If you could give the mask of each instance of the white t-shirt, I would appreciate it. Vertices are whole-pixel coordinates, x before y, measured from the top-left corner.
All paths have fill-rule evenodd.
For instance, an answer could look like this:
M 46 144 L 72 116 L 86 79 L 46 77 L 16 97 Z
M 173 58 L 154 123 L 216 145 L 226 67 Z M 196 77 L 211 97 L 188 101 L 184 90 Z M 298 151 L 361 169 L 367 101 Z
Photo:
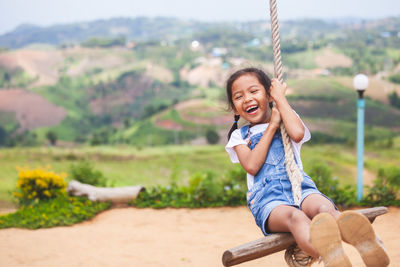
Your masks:
M 232 162 L 235 163 L 240 163 L 234 147 L 238 145 L 243 144 L 247 145 L 250 137 L 243 139 L 241 133 L 240 129 L 236 129 L 232 134 L 225 148 L 229 155 Z M 309 129 L 304 125 L 303 120 L 302 122 L 304 126 L 305 132 L 303 138 L 298 144 L 292 140 L 291 140 L 293 152 L 296 159 L 299 167 L 302 171 L 303 167 L 300 155 L 300 150 L 303 143 L 311 139 L 311 135 Z M 264 124 L 259 124 L 251 127 L 250 136 L 254 136 L 254 135 L 265 131 L 270 123 L 266 123 Z M 247 174 L 247 185 L 249 190 L 253 186 L 254 182 L 254 176 L 248 173 Z

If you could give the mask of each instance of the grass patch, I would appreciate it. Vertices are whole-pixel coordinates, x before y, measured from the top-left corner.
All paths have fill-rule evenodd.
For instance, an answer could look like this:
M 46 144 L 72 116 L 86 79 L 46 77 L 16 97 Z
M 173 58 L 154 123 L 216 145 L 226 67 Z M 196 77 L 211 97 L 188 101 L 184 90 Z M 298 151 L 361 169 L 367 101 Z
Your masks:
M 320 77 L 316 78 L 311 78 L 298 80 L 292 79 L 288 81 L 288 85 L 295 90 L 294 95 L 291 95 L 290 98 L 303 98 L 308 96 L 312 96 L 321 98 L 340 99 L 348 98 L 356 100 L 357 96 L 352 89 L 346 87 L 341 84 L 333 77 Z
M 308 50 L 305 51 L 291 54 L 286 54 L 284 59 L 284 63 L 288 66 L 292 68 L 312 69 L 317 68 L 317 66 L 315 62 L 315 58 L 318 53 L 318 51 Z
M 117 186 L 142 185 L 146 187 L 151 187 L 159 185 L 166 186 L 170 184 L 172 176 L 176 178 L 176 182 L 185 185 L 195 173 L 211 171 L 217 177 L 223 177 L 227 171 L 236 168 L 238 164 L 232 164 L 223 146 L 165 146 L 153 147 L 111 146 L 81 147 L 72 149 L 54 147 L 0 149 L 0 158 L 2 162 L 0 169 L 0 200 L 9 203 L 13 201 L 10 192 L 15 189 L 18 176 L 16 166 L 27 166 L 34 167 L 50 165 L 55 172 L 68 172 L 71 165 L 85 159 L 89 160 L 95 169 L 101 171 L 110 183 Z M 310 145 L 306 142 L 302 148 L 302 159 L 305 172 L 309 172 L 313 164 L 317 160 L 324 162 L 332 169 L 332 176 L 337 177 L 342 185 L 354 185 L 356 180 L 356 148 L 343 144 Z M 395 137 L 392 148 L 365 147 L 365 168 L 375 175 L 380 167 L 394 167 L 399 165 L 400 151 L 400 137 Z M 67 176 L 67 183 L 71 177 Z
M 69 171 L 71 165 L 85 159 L 90 161 L 95 169 L 101 171 L 109 182 L 116 186 L 142 185 L 146 187 L 158 185 L 167 185 L 173 172 L 177 172 L 178 182 L 184 182 L 194 173 L 210 170 L 218 176 L 222 176 L 225 171 L 233 167 L 223 147 L 219 146 L 173 146 L 151 147 L 115 146 L 100 146 L 92 147 L 88 146 L 73 149 L 52 147 L 0 149 L 0 160 L 4 163 L 0 165 L 0 201 L 12 202 L 11 192 L 15 189 L 18 177 L 17 166 L 24 167 L 34 167 L 50 165 L 55 172 L 64 172 L 68 174 L 66 181 L 71 179 Z
M 17 119 L 15 118 L 15 114 L 14 112 L 4 111 L 0 111 L 0 124 L 1 126 L 5 131 L 10 132 L 18 128 L 19 126 Z
M 0 229 L 13 227 L 20 228 L 27 228 L 31 229 L 46 228 L 58 226 L 66 226 L 81 222 L 93 218 L 98 213 L 109 208 L 111 204 L 107 203 L 93 202 L 84 197 L 69 197 L 62 195 L 54 199 L 45 201 L 41 201 L 34 205 L 22 206 L 18 211 L 4 216 L 0 216 Z

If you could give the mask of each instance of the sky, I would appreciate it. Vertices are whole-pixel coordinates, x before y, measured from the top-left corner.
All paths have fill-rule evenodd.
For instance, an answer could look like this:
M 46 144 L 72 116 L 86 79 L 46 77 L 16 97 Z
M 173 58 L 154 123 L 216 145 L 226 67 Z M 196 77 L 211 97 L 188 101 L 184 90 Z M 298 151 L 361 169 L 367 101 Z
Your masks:
M 115 17 L 164 16 L 213 22 L 218 21 L 244 21 L 264 19 L 269 19 L 269 0 L 200 0 L 196 1 L 190 0 L 62 0 L 0 0 L 0 35 L 10 31 L 21 24 L 27 23 L 42 26 L 49 26 L 55 24 L 92 21 L 98 19 L 107 19 Z M 391 16 L 400 16 L 400 0 L 277 0 L 279 20 L 284 20 L 304 18 L 321 18 L 332 19 L 355 17 L 353 18 L 374 19 Z

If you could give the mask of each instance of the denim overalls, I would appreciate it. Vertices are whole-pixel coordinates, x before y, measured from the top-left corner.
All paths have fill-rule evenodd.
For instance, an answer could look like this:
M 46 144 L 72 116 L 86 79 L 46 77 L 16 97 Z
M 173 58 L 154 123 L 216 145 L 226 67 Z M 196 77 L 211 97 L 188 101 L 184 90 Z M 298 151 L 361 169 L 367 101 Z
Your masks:
M 298 207 L 294 202 L 292 192 L 291 184 L 286 172 L 284 148 L 280 131 L 277 129 L 271 142 L 265 162 L 259 171 L 254 177 L 254 183 L 247 193 L 247 204 L 257 224 L 265 235 L 270 234 L 266 226 L 266 223 L 270 213 L 276 207 L 280 205 L 288 205 Z M 302 190 L 302 201 L 309 195 L 313 193 L 321 194 L 317 189 L 315 184 L 309 176 L 301 170 L 303 175 Z M 249 146 L 252 151 L 263 135 L 263 132 L 251 135 L 251 130 L 247 124 L 240 129 L 243 140 L 250 137 L 250 142 Z

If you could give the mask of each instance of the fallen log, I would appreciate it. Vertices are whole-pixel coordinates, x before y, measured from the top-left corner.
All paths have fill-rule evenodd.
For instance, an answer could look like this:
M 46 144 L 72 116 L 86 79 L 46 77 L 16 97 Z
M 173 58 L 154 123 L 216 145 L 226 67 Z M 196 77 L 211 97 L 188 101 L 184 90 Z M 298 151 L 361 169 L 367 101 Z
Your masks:
M 67 191 L 69 195 L 76 196 L 85 196 L 92 201 L 96 201 L 105 202 L 109 201 L 113 203 L 127 203 L 132 200 L 136 198 L 139 193 L 145 189 L 143 186 L 137 186 L 115 187 L 113 188 L 109 187 L 97 187 L 92 185 L 81 183 L 75 180 L 73 180 L 68 184 Z
M 262 238 L 233 248 L 225 251 L 223 254 L 222 261 L 224 266 L 231 266 L 266 256 L 274 253 L 288 248 L 295 243 L 293 236 L 289 233 L 277 233 Z M 385 207 L 373 207 L 375 208 L 370 208 L 358 210 L 357 211 L 365 216 L 369 219 L 372 224 L 376 217 L 388 212 L 388 209 Z

